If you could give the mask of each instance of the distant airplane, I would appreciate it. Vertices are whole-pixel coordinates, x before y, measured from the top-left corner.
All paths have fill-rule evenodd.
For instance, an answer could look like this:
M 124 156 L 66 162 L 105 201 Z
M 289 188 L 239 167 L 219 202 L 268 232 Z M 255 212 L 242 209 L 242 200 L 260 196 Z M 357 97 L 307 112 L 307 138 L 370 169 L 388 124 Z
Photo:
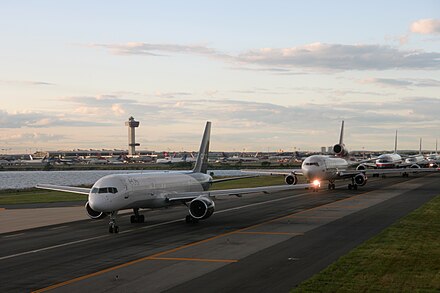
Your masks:
M 166 156 L 163 158 L 157 159 L 156 162 L 158 164 L 170 164 L 174 163 L 191 162 L 191 163 L 197 161 L 192 153 L 189 155 L 186 153 L 182 155 L 184 156 L 178 157 L 177 158 L 176 153 L 173 153 L 175 154 L 171 157 L 172 156 Z
M 277 175 L 284 175 L 286 184 L 296 185 L 298 181 L 297 176 L 305 176 L 309 182 L 313 182 L 315 192 L 322 181 L 328 181 L 328 189 L 335 189 L 335 181 L 342 179 L 351 179 L 351 183 L 347 185 L 349 190 L 353 189 L 356 190 L 358 186 L 364 186 L 367 182 L 367 175 L 374 174 L 388 174 L 392 173 L 403 174 L 423 172 L 431 172 L 438 171 L 437 169 L 421 168 L 414 169 L 410 168 L 404 169 L 365 169 L 364 161 L 358 162 L 350 160 L 348 151 L 343 141 L 344 129 L 344 121 L 342 121 L 339 143 L 333 146 L 333 150 L 336 156 L 317 155 L 313 155 L 306 158 L 303 162 L 301 168 L 287 171 L 269 170 L 243 170 L 246 172 Z M 358 165 L 356 169 L 349 168 Z
M 249 156 L 237 155 L 229 156 L 225 153 L 223 151 L 222 156 L 224 156 L 220 158 L 216 161 L 221 162 L 257 162 L 259 161 L 258 154 L 259 154 L 258 152 L 253 156 Z
M 407 157 L 405 160 L 405 163 L 411 167 L 414 168 L 419 168 L 423 166 L 428 166 L 428 161 L 422 153 L 422 138 L 420 138 L 419 149 L 419 153 L 415 155 Z
M 376 158 L 375 165 L 375 167 L 380 168 L 394 168 L 401 167 L 404 161 L 404 160 L 397 152 L 397 129 L 395 135 L 395 140 L 394 151 L 393 153 L 383 154 Z
M 91 189 L 75 187 L 41 184 L 35 186 L 38 188 L 76 193 L 88 195 L 88 201 L 85 206 L 88 215 L 93 219 L 98 219 L 110 215 L 109 233 L 118 233 L 119 229 L 116 223 L 116 217 L 119 210 L 128 209 L 133 209 L 134 214 L 130 219 L 132 223 L 144 223 L 144 215 L 139 215 L 139 209 L 146 208 L 161 208 L 177 204 L 184 204 L 188 207 L 189 213 L 186 217 L 186 222 L 195 222 L 208 218 L 214 213 L 215 207 L 213 197 L 221 195 L 232 195 L 239 196 L 243 194 L 259 192 L 269 193 L 284 190 L 301 189 L 310 188 L 312 184 L 299 184 L 295 186 L 284 185 L 260 187 L 208 191 L 210 186 L 218 182 L 240 179 L 244 177 L 225 178 L 214 180 L 207 173 L 211 126 L 211 122 L 207 121 L 194 170 L 190 171 L 150 173 L 115 174 L 106 176 L 98 180 Z
M 41 159 L 34 159 L 32 155 L 29 155 L 29 159 L 19 159 L 18 162 L 19 164 L 32 165 L 36 165 L 40 164 L 41 165 L 46 163 L 47 162 L 47 158 L 46 156 Z
M 438 148 L 437 150 L 438 145 L 438 141 L 436 139 L 436 144 L 435 153 L 432 153 L 427 156 L 426 159 L 428 162 L 429 167 L 438 167 L 440 164 L 440 154 L 438 154 Z

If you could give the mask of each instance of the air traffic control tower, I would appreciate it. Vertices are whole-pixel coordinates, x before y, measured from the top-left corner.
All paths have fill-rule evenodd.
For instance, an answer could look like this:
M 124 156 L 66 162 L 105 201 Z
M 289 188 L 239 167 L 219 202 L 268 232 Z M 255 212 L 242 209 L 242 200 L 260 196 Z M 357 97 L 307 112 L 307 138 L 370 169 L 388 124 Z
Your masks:
M 125 125 L 128 126 L 128 147 L 129 145 L 128 154 L 131 156 L 135 154 L 135 147 L 140 145 L 140 144 L 135 142 L 135 128 L 139 127 L 139 121 L 135 121 L 133 117 L 131 116 L 127 122 L 125 122 Z

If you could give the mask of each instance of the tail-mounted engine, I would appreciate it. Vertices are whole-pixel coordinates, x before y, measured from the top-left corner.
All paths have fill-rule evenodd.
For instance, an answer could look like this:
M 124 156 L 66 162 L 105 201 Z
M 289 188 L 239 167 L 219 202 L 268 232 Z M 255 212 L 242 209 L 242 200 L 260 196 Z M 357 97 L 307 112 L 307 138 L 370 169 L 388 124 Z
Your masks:
M 296 176 L 292 174 L 287 176 L 286 175 L 285 180 L 286 184 L 290 185 L 294 185 L 297 184 L 298 180 Z
M 210 198 L 202 196 L 199 196 L 190 202 L 189 207 L 189 214 L 194 218 L 199 220 L 209 218 L 213 213 L 215 209 L 215 205 L 213 201 Z
M 355 183 L 360 186 L 364 186 L 367 182 L 367 178 L 365 174 L 361 173 L 359 174 L 357 174 L 354 178 Z
M 90 206 L 88 201 L 85 205 L 85 208 L 87 213 L 90 218 L 95 219 L 101 219 L 107 216 L 107 214 L 102 212 L 100 212 L 93 210 Z
M 333 152 L 334 152 L 336 156 L 343 157 L 348 155 L 348 151 L 345 146 L 344 144 L 335 144 L 333 148 Z

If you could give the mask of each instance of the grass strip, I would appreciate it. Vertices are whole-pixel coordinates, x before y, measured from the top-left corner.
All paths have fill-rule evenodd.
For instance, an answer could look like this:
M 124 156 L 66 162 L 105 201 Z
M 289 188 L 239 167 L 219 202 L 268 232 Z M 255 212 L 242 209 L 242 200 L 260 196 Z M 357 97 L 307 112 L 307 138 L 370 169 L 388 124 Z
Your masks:
M 440 292 L 440 195 L 398 221 L 374 237 L 362 244 L 316 275 L 302 283 L 291 292 Z

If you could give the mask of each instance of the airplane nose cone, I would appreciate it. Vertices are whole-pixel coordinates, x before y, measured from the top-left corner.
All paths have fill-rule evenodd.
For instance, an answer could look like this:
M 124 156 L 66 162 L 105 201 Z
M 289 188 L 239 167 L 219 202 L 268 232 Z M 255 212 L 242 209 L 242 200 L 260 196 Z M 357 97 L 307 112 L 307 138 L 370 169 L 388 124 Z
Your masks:
M 105 196 L 101 194 L 102 195 L 94 194 L 90 194 L 89 197 L 89 204 L 92 209 L 96 211 L 103 212 L 108 212 L 112 211 L 109 204 L 108 200 L 106 200 Z

